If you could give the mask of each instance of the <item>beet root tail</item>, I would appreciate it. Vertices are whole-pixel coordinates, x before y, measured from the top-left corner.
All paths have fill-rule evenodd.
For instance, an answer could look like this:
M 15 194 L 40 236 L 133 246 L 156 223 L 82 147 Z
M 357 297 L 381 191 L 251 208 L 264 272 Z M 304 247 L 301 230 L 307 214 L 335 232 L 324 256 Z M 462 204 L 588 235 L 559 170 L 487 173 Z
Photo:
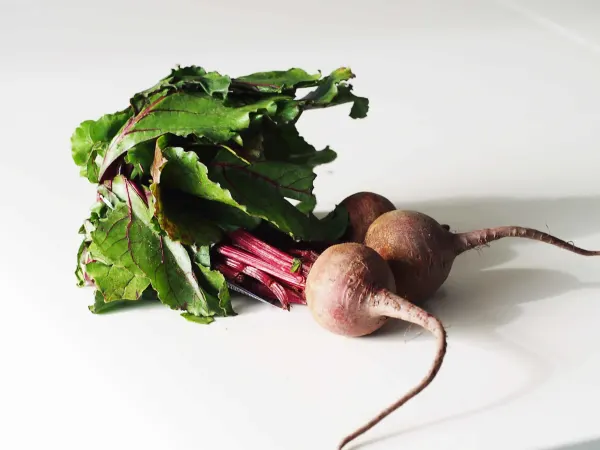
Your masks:
M 505 226 L 501 227 L 491 228 L 456 234 L 456 256 L 464 252 L 487 244 L 493 241 L 508 237 L 524 238 L 546 243 L 577 254 L 585 256 L 600 256 L 600 251 L 593 251 L 580 248 L 569 242 L 560 239 L 547 233 L 534 229 L 516 226 Z
M 387 290 L 381 290 L 374 297 L 374 309 L 382 315 L 399 319 L 418 325 L 430 332 L 436 337 L 436 351 L 434 360 L 425 377 L 414 387 L 398 400 L 383 410 L 374 418 L 344 438 L 337 447 L 340 450 L 347 444 L 373 427 L 422 391 L 434 380 L 442 365 L 447 347 L 447 335 L 442 323 L 435 317 L 424 310 Z

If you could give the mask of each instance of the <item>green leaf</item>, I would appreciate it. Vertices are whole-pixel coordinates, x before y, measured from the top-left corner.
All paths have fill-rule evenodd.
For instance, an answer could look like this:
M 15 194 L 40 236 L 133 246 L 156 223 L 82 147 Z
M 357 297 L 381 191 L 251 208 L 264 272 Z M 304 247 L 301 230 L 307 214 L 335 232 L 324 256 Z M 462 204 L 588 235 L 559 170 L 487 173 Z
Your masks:
M 250 86 L 261 92 L 270 93 L 280 93 L 286 90 L 302 87 L 313 86 L 321 77 L 320 73 L 314 74 L 310 74 L 303 70 L 298 68 L 293 68 L 286 71 L 277 71 L 261 72 L 239 77 L 234 80 L 234 84 L 242 83 Z
M 223 188 L 217 183 L 212 181 L 208 176 L 208 168 L 200 162 L 197 154 L 193 152 L 188 152 L 178 147 L 164 147 L 165 140 L 159 139 L 156 146 L 152 176 L 155 183 L 160 183 L 168 187 L 205 199 L 215 201 L 239 208 L 244 208 L 235 201 L 228 190 Z
M 88 178 L 90 182 L 97 183 L 98 181 L 99 169 L 101 161 L 104 156 L 110 141 L 125 124 L 132 114 L 131 108 L 112 114 L 108 114 L 103 116 L 97 120 L 88 120 L 81 123 L 76 129 L 71 137 L 71 145 L 72 157 L 74 161 L 81 169 L 80 171 L 81 175 Z
M 133 171 L 130 176 L 132 179 L 145 177 L 150 175 L 152 164 L 154 159 L 155 145 L 155 141 L 146 141 L 135 146 L 128 151 L 126 155 L 125 161 L 133 166 Z
M 108 148 L 100 170 L 101 179 L 109 166 L 120 156 L 138 144 L 151 140 L 168 133 L 178 136 L 184 136 L 193 135 L 206 138 L 211 142 L 224 143 L 235 138 L 239 132 L 249 126 L 251 114 L 260 111 L 269 111 L 276 112 L 277 107 L 276 102 L 282 97 L 273 97 L 262 99 L 250 104 L 239 107 L 229 107 L 221 100 L 204 94 L 185 92 L 176 92 L 172 94 L 157 94 L 149 99 L 147 105 L 131 120 L 127 124 L 111 142 Z
M 208 246 L 201 246 L 201 247 L 193 249 L 194 257 L 194 262 L 199 265 L 201 265 L 207 268 L 211 268 L 211 264 L 210 247 Z
M 146 305 L 157 301 L 156 293 L 150 288 L 143 292 L 138 301 L 122 300 L 117 300 L 107 303 L 104 301 L 104 297 L 101 292 L 97 290 L 95 291 L 94 304 L 89 306 L 88 309 L 95 314 L 99 314 L 108 313 L 124 309 L 129 309 Z
M 171 70 L 170 74 L 160 80 L 157 84 L 146 90 L 134 95 L 130 101 L 136 111 L 140 111 L 145 105 L 150 97 L 158 93 L 166 93 L 184 89 L 192 91 L 201 91 L 210 96 L 218 95 L 224 99 L 227 95 L 231 81 L 230 77 L 221 75 L 216 72 L 212 72 L 208 73 L 204 68 L 197 66 L 190 66 L 186 67 L 177 67 Z
M 85 263 L 86 255 L 88 249 L 89 243 L 84 239 L 80 245 L 77 255 L 77 266 L 75 271 L 75 275 L 77 280 L 77 286 L 81 287 L 85 285 L 85 275 L 83 269 Z
M 207 219 L 202 208 L 195 197 L 175 190 L 162 188 L 160 184 L 153 183 L 150 188 L 155 200 L 155 215 L 161 228 L 172 239 L 187 245 L 206 245 L 218 242 L 223 236 L 223 232 L 217 222 Z
M 236 314 L 231 305 L 229 290 L 225 278 L 219 271 L 211 269 L 201 264 L 197 264 L 199 271 L 198 279 L 201 285 L 206 292 L 218 298 L 219 304 L 222 310 L 226 311 L 226 315 L 231 316 Z
M 294 273 L 298 272 L 302 265 L 302 261 L 300 259 L 296 258 L 294 258 L 291 268 L 291 272 Z
M 352 86 L 345 82 L 355 77 L 350 69 L 344 67 L 336 70 L 323 80 L 315 90 L 305 96 L 300 102 L 307 107 L 329 107 L 351 102 L 353 104 L 350 114 L 351 118 L 363 118 L 367 115 L 369 103 L 367 98 L 355 96 L 352 92 Z
M 281 162 L 261 161 L 251 164 L 247 162 L 226 150 L 221 150 L 210 164 L 209 171 L 209 177 L 231 192 L 232 196 L 239 204 L 243 204 L 249 214 L 259 217 L 273 224 L 282 231 L 297 239 L 310 240 L 328 240 L 339 233 L 339 222 L 320 221 L 311 214 L 303 213 L 288 201 L 285 197 L 309 203 L 314 201 L 312 182 L 315 176 L 310 168 Z
M 241 227 L 252 229 L 258 224 L 257 220 L 247 215 L 244 207 L 240 205 L 232 198 L 230 193 L 208 178 L 206 166 L 200 162 L 196 153 L 176 147 L 165 147 L 167 139 L 160 137 L 157 142 L 152 173 L 154 182 L 151 189 L 156 200 L 156 216 L 161 226 L 173 240 L 180 241 L 188 245 L 194 244 L 199 246 L 211 244 L 220 240 L 223 235 L 222 230 L 228 231 Z
M 153 204 L 147 205 L 145 201 L 138 193 L 133 184 L 122 176 L 117 176 L 111 184 L 111 190 L 118 199 L 114 208 L 108 212 L 105 219 L 101 219 L 92 234 L 93 243 L 106 258 L 108 263 L 126 268 L 135 275 L 147 277 L 162 303 L 174 309 L 181 309 L 198 316 L 226 315 L 229 311 L 221 306 L 218 300 L 209 295 L 200 287 L 189 256 L 185 248 L 179 243 L 158 233 L 153 221 Z
M 329 163 L 336 159 L 337 153 L 328 147 L 318 152 L 313 145 L 308 144 L 298 131 L 294 124 L 276 125 L 266 120 L 263 130 L 263 147 L 265 158 L 268 160 L 288 162 L 313 168 L 319 165 Z
M 86 271 L 93 279 L 97 288 L 102 294 L 106 303 L 119 300 L 138 300 L 142 294 L 150 284 L 150 280 L 144 275 L 136 274 L 124 267 L 113 265 L 109 265 L 99 261 L 94 261 L 86 264 Z
M 201 317 L 188 313 L 181 313 L 181 316 L 185 318 L 187 320 L 194 323 L 205 324 L 209 324 L 213 322 L 215 320 L 211 317 Z

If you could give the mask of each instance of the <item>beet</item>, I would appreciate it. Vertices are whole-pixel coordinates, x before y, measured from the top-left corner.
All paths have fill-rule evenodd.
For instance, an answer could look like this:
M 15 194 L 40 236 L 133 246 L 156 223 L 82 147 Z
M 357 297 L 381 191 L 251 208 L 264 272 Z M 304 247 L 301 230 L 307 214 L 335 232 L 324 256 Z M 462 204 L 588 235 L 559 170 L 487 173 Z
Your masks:
M 479 230 L 463 233 L 452 233 L 447 226 L 441 225 L 431 217 L 417 211 L 395 210 L 382 215 L 372 223 L 365 237 L 365 244 L 379 253 L 388 263 L 394 275 L 398 295 L 412 302 L 419 303 L 433 295 L 447 279 L 456 257 L 464 252 L 487 244 L 493 241 L 507 237 L 518 237 L 541 241 L 584 256 L 598 256 L 600 252 L 584 250 L 546 233 L 534 229 L 515 226 L 506 226 Z
M 372 249 L 357 243 L 345 243 L 331 246 L 320 255 L 313 265 L 306 279 L 305 294 L 307 303 L 314 318 L 322 327 L 336 334 L 354 337 L 367 335 L 377 330 L 390 318 L 396 318 L 419 325 L 433 334 L 436 338 L 436 353 L 434 361 L 427 374 L 420 383 L 366 424 L 344 438 L 338 449 L 368 430 L 420 392 L 432 382 L 441 367 L 446 350 L 446 333 L 443 326 L 439 320 L 419 307 L 394 294 L 396 287 L 393 274 L 384 259 Z
M 341 203 L 348 211 L 349 218 L 349 222 L 347 230 L 342 240 L 346 242 L 351 242 L 362 243 L 369 227 L 373 221 L 383 214 L 390 211 L 395 210 L 394 204 L 386 198 L 378 194 L 371 192 L 358 192 L 345 198 Z

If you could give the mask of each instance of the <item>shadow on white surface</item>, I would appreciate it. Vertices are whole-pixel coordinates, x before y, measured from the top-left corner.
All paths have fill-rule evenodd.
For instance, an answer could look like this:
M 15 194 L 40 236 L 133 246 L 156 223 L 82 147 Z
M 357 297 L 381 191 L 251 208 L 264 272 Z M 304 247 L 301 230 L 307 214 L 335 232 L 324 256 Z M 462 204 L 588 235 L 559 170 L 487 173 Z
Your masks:
M 549 378 L 552 368 L 537 355 L 503 338 L 493 331 L 521 316 L 520 305 L 550 298 L 581 289 L 600 287 L 600 282 L 583 282 L 572 274 L 559 270 L 527 268 L 493 268 L 515 258 L 517 253 L 514 247 L 528 242 L 532 245 L 546 245 L 522 239 L 504 239 L 481 251 L 479 258 L 457 260 L 449 279 L 437 295 L 425 304 L 425 308 L 436 314 L 453 334 L 477 333 L 477 342 L 494 341 L 512 353 L 527 368 L 527 375 L 520 387 L 494 401 L 466 411 L 376 437 L 348 446 L 348 450 L 367 449 L 369 445 L 397 438 L 407 433 L 416 432 L 445 423 L 463 419 L 506 405 L 536 390 Z M 458 224 L 461 230 L 477 229 L 489 226 L 519 224 L 527 227 L 545 221 L 555 233 L 567 240 L 582 237 L 600 232 L 600 197 L 557 199 L 553 200 L 483 199 L 447 201 L 398 206 L 407 209 L 414 209 L 427 213 L 442 223 Z M 406 341 L 422 334 L 422 330 L 401 321 L 390 321 L 370 338 L 403 334 Z M 600 449 L 600 440 L 552 448 L 546 450 L 577 450 Z
M 515 225 L 538 228 L 542 231 L 548 232 L 568 241 L 600 232 L 600 196 L 587 196 L 582 197 L 548 198 L 507 198 L 497 197 L 483 198 L 445 199 L 412 203 L 394 202 L 399 209 L 414 209 L 429 215 L 441 223 L 448 223 L 454 232 L 463 232 L 492 226 Z M 522 239 L 513 239 L 509 238 L 493 243 L 493 250 L 484 249 L 477 260 L 470 262 L 476 267 L 466 267 L 462 264 L 464 270 L 479 270 L 502 264 L 513 259 L 518 254 L 510 247 L 515 244 L 520 245 L 533 241 Z M 600 241 L 596 247 L 600 248 Z
M 566 444 L 549 448 L 545 450 L 600 450 L 600 438 L 596 439 L 570 444 Z
M 460 278 L 454 286 L 446 288 L 424 305 L 426 309 L 438 316 L 454 333 L 471 332 L 490 330 L 503 326 L 518 318 L 521 313 L 520 305 L 550 298 L 581 289 L 600 287 L 600 283 L 584 282 L 570 274 L 556 270 L 523 268 L 525 269 L 491 269 L 468 274 L 461 274 Z M 386 335 L 400 333 L 412 335 L 411 330 L 417 331 L 417 329 L 402 321 L 389 321 L 377 335 Z
M 581 289 L 600 287 L 600 283 L 582 282 L 573 275 L 557 269 L 511 268 L 491 268 L 511 262 L 518 254 L 514 247 L 529 245 L 548 246 L 526 239 L 507 238 L 493 243 L 488 247 L 459 256 L 455 262 L 449 278 L 434 298 L 425 303 L 425 307 L 438 315 L 442 321 L 455 331 L 463 329 L 495 328 L 509 323 L 520 315 L 519 304 L 542 300 Z M 571 197 L 555 199 L 520 199 L 498 198 L 451 199 L 411 204 L 396 204 L 398 208 L 413 209 L 429 214 L 441 223 L 448 223 L 454 231 L 467 231 L 491 226 L 512 225 L 530 226 L 552 233 L 565 240 L 573 240 L 600 232 L 600 197 Z M 386 334 L 407 333 L 408 324 L 398 321 L 390 321 L 377 335 Z M 546 229 L 540 227 L 540 223 L 547 225 Z M 594 248 L 600 248 L 600 242 Z
M 502 407 L 531 393 L 540 387 L 549 377 L 552 369 L 546 361 L 527 349 L 505 339 L 496 333 L 491 332 L 478 338 L 478 342 L 483 346 L 490 344 L 498 345 L 511 353 L 514 359 L 523 368 L 525 375 L 519 387 L 491 402 L 472 408 L 411 427 L 400 429 L 394 432 L 380 435 L 348 446 L 347 450 L 356 450 L 367 449 L 371 445 L 399 438 L 409 433 L 413 433 L 428 429 L 435 426 L 469 418 L 478 414 Z

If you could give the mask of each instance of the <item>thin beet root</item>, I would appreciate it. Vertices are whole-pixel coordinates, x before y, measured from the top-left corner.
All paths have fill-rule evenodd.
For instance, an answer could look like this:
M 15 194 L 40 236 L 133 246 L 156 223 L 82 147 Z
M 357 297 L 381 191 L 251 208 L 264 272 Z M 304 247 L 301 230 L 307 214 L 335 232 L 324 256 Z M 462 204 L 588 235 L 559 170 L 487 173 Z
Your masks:
M 345 242 L 350 242 L 363 243 L 366 232 L 373 221 L 383 214 L 390 211 L 395 210 L 395 205 L 388 199 L 378 194 L 371 192 L 359 192 L 346 197 L 340 204 L 345 207 L 348 212 L 349 218 L 349 222 L 346 233 L 342 239 Z
M 449 231 L 449 227 L 442 225 L 427 215 L 414 211 L 395 210 L 384 214 L 373 222 L 365 237 L 365 244 L 378 252 L 389 264 L 394 276 L 399 295 L 415 303 L 421 302 L 435 293 L 447 279 L 455 259 L 459 255 L 467 251 L 506 237 L 521 237 L 547 243 L 583 256 L 599 256 L 600 251 L 591 251 L 582 249 L 549 234 L 533 229 L 515 226 L 505 226 L 455 234 Z
M 363 336 L 378 330 L 391 317 L 416 324 L 431 332 L 436 338 L 436 352 L 434 360 L 427 374 L 420 383 L 366 424 L 344 438 L 338 448 L 340 449 L 355 438 L 363 434 L 427 387 L 436 376 L 442 364 L 446 351 L 446 333 L 443 326 L 439 320 L 419 307 L 394 294 L 395 288 L 394 276 L 383 258 L 373 250 L 363 245 L 355 243 L 346 243 L 332 246 L 322 253 L 315 263 L 307 278 L 305 294 L 310 311 L 317 322 L 329 331 L 346 336 Z

